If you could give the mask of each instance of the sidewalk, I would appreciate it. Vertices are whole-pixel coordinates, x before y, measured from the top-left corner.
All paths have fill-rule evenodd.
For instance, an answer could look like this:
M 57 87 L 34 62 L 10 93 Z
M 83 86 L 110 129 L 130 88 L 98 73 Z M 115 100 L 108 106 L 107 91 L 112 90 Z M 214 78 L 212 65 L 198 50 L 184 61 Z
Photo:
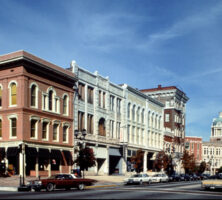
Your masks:
M 103 175 L 105 176 L 101 176 L 97 175 L 99 176 L 85 176 L 85 178 L 87 178 L 94 179 L 98 181 L 95 185 L 97 187 L 105 187 L 119 185 L 123 184 L 123 180 L 128 176 L 119 175 L 111 176 Z M 17 187 L 19 186 L 20 182 L 20 177 L 17 175 L 9 177 L 0 177 L 0 191 L 17 191 Z M 26 183 L 30 180 L 34 180 L 38 178 L 32 177 L 26 177 L 25 179 L 25 183 Z

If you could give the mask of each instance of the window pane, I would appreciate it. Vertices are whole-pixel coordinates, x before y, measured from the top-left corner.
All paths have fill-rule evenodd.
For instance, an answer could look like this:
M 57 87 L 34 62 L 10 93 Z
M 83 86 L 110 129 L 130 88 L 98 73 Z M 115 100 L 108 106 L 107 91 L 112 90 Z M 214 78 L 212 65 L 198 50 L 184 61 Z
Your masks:
M 0 120 L 0 137 L 2 137 L 2 120 Z
M 52 110 L 52 100 L 53 92 L 51 90 L 49 93 L 48 102 L 49 110 Z
M 59 135 L 57 135 L 58 129 L 58 124 L 54 124 L 53 129 L 53 140 L 57 140 L 57 136 Z
M 43 122 L 42 129 L 42 139 L 47 139 L 47 127 L 48 123 L 47 122 Z
M 0 86 L 0 108 L 2 105 L 2 90 Z
M 36 120 L 31 120 L 31 137 L 35 137 L 36 129 Z
M 11 105 L 15 105 L 16 103 L 16 85 L 17 84 L 13 83 L 11 85 Z
M 34 84 L 31 89 L 31 106 L 36 106 L 36 87 Z
M 12 118 L 11 121 L 11 133 L 14 138 L 16 135 L 16 120 L 17 122 L 16 118 Z
M 68 128 L 69 127 L 65 126 L 63 128 L 63 142 L 67 142 L 67 132 Z
M 63 114 L 67 114 L 67 96 L 64 96 L 63 103 Z

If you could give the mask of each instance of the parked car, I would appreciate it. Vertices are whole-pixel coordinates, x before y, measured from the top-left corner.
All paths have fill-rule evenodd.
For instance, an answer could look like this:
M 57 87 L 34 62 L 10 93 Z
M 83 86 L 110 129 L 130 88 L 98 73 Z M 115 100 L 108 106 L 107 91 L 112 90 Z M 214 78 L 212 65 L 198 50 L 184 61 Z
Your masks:
M 222 176 L 216 175 L 212 176 L 210 176 L 209 179 L 205 180 L 202 180 L 201 184 L 201 188 L 205 190 L 212 189 L 222 189 Z
M 201 180 L 205 180 L 209 178 L 211 176 L 208 174 L 201 174 L 200 176 Z
M 74 174 L 55 174 L 57 175 L 52 175 L 52 176 L 46 179 L 37 180 L 29 181 L 28 184 L 30 190 L 33 189 L 36 191 L 40 191 L 41 189 L 45 189 L 48 191 L 52 191 L 55 189 L 66 189 L 77 188 L 80 190 L 82 190 L 87 186 L 93 185 L 97 181 L 93 179 L 77 178 L 76 178 Z
M 128 185 L 129 184 L 140 184 L 140 185 L 144 183 L 146 183 L 150 184 L 151 182 L 151 178 L 148 174 L 144 173 L 139 173 L 141 174 L 135 174 L 128 178 L 124 179 L 124 184 Z
M 195 181 L 200 180 L 201 180 L 200 176 L 196 174 L 191 175 L 193 176 L 193 180 L 197 180 Z
M 173 174 L 169 176 L 169 181 L 181 181 L 181 176 L 177 174 Z
M 156 174 L 151 177 L 151 182 L 168 182 L 169 181 L 169 177 L 165 174 Z
M 192 178 L 189 174 L 181 174 L 182 179 L 181 177 L 181 179 L 185 181 L 189 181 L 193 180 L 193 176 Z

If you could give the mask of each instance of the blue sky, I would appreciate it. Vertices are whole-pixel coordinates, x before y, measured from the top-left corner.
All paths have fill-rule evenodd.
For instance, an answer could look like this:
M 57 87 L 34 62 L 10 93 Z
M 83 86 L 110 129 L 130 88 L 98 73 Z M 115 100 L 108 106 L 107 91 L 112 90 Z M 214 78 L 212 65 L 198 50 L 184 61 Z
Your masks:
M 4 54 L 22 49 L 64 68 L 69 67 L 71 60 L 76 60 L 78 65 L 92 72 L 97 71 L 104 76 L 109 76 L 111 81 L 117 84 L 126 83 L 135 88 L 143 89 L 157 87 L 158 83 L 164 86 L 176 86 L 185 92 L 190 99 L 187 104 L 186 135 L 203 137 L 204 142 L 209 140 L 211 125 L 213 118 L 217 117 L 222 108 L 222 66 L 222 11 L 222 0 L 187 0 L 183 1 L 175 0 L 81 0 L 37 0 L 0 0 L 0 54 Z

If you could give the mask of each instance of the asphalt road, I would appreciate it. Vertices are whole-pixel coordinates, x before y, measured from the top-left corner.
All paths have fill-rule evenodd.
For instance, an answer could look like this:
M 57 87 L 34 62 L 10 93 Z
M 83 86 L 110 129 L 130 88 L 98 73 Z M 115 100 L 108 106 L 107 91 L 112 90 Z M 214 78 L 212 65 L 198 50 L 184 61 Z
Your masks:
M 84 191 L 74 190 L 66 191 L 62 190 L 58 190 L 51 192 L 41 191 L 43 192 L 0 192 L 0 199 L 222 199 L 222 191 L 202 191 L 200 188 L 200 182 L 175 182 L 171 183 L 162 183 L 147 185 L 138 186 L 134 185 L 130 186 L 124 186 L 97 188 L 85 190 Z

